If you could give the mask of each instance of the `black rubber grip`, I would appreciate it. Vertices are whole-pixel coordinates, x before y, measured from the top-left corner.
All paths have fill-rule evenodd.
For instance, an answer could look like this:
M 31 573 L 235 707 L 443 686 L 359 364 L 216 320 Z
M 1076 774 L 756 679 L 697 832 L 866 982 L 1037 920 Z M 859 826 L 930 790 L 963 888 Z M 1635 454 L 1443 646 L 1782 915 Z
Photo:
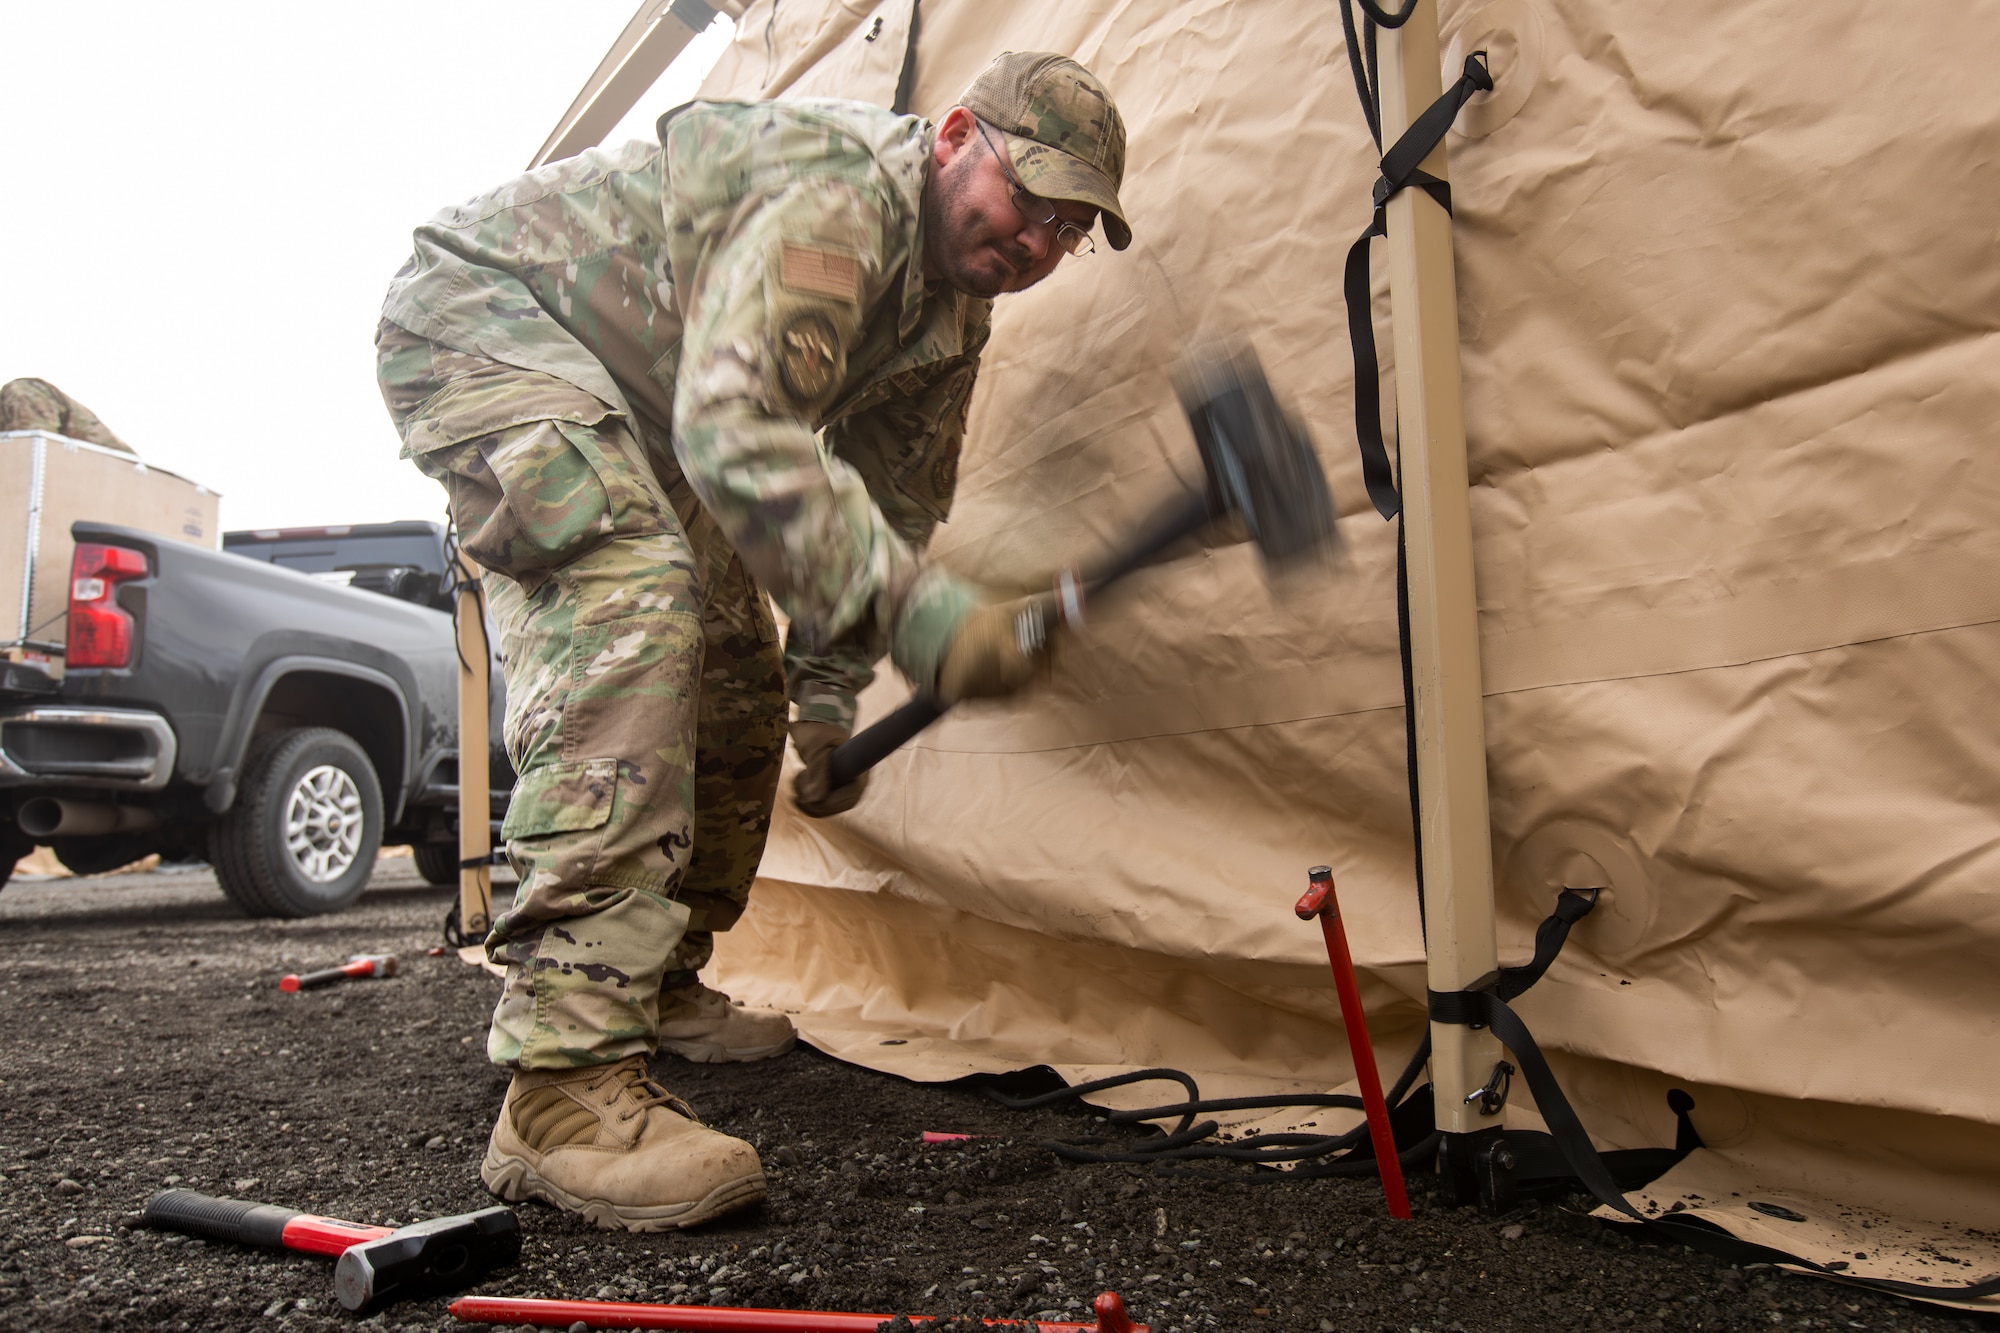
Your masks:
M 919 695 L 835 749 L 829 760 L 829 785 L 833 791 L 848 785 L 941 717 L 946 710 L 929 696 Z
M 194 1191 L 174 1189 L 156 1194 L 147 1204 L 143 1215 L 150 1226 L 211 1239 L 272 1249 L 282 1249 L 285 1224 L 302 1214 L 281 1207 L 209 1196 Z
M 848 785 L 944 715 L 943 706 L 921 694 L 839 746 L 829 759 L 829 782 L 833 791 Z M 1171 500 L 1142 528 L 1140 537 L 1085 582 L 1089 595 L 1095 596 L 1177 542 L 1200 530 L 1215 513 L 1204 491 L 1192 491 Z
M 348 976 L 343 965 L 330 968 L 322 969 L 298 975 L 298 989 L 302 990 L 315 988 L 343 980 Z
M 1139 569 L 1177 543 L 1201 530 L 1218 512 L 1204 491 L 1189 491 L 1165 503 L 1140 529 L 1138 537 L 1084 581 L 1093 596 Z

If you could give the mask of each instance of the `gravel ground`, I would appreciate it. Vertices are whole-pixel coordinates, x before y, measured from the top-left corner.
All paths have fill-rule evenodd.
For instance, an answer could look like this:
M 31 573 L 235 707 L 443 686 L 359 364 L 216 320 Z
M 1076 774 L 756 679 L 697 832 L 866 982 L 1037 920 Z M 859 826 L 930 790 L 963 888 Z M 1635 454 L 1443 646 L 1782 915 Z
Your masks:
M 773 1178 L 764 1207 L 696 1233 L 640 1236 L 599 1232 L 542 1206 L 524 1208 L 522 1263 L 480 1288 L 494 1294 L 926 1313 L 1084 1318 L 1091 1297 L 1109 1287 L 1155 1329 L 1329 1331 L 1764 1329 L 1977 1330 L 2000 1324 L 1767 1270 L 1742 1271 L 1684 1251 L 1636 1243 L 1566 1207 L 1546 1205 L 1495 1220 L 1417 1200 L 1414 1222 L 1389 1222 L 1373 1182 L 1310 1181 L 1252 1186 L 1154 1178 L 1123 1166 L 1065 1166 L 1036 1143 L 1093 1131 L 1088 1111 L 1007 1112 L 966 1087 L 911 1084 L 803 1050 L 764 1065 L 703 1067 L 663 1058 L 656 1072 L 717 1127 L 756 1143 Z M 483 1060 L 483 1026 L 498 983 L 451 957 L 425 958 L 451 895 L 419 882 L 408 859 L 385 859 L 361 903 L 339 917 L 283 924 L 242 920 L 202 871 L 11 884 L 0 896 L 0 1002 L 12 1020 L 0 1064 L 0 1329 L 333 1329 L 355 1323 L 332 1302 L 329 1261 L 240 1250 L 136 1227 L 134 1213 L 155 1190 L 176 1185 L 385 1225 L 487 1206 L 476 1170 L 505 1079 Z M 400 976 L 298 995 L 278 993 L 282 973 L 387 948 L 404 959 Z M 384 1328 L 456 1328 L 439 1300 L 395 1306 L 366 1323 Z M 921 1145 L 925 1129 L 989 1135 L 949 1147 Z

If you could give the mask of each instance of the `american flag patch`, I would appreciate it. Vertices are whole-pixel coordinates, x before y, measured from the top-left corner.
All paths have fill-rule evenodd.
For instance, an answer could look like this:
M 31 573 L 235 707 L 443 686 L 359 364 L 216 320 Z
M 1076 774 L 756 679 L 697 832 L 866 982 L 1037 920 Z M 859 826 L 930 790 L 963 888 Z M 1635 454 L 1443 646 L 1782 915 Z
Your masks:
M 858 260 L 851 252 L 787 241 L 781 247 L 781 283 L 788 290 L 853 302 L 858 300 Z

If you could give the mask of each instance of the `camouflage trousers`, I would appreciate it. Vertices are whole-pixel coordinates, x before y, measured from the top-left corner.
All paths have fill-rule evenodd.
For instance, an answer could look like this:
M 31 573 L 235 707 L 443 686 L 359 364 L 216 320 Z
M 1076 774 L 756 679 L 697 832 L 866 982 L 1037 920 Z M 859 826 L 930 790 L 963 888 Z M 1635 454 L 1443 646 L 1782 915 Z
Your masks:
M 787 705 L 778 634 L 763 596 L 681 477 L 668 446 L 566 381 L 443 348 L 386 323 L 377 339 L 383 394 L 425 472 L 445 484 L 464 553 L 480 566 L 507 684 L 506 749 L 519 775 L 502 832 L 521 887 L 487 939 L 487 954 L 508 969 L 489 1035 L 489 1059 L 519 1069 L 598 1064 L 656 1049 L 661 995 L 690 984 L 713 950 L 713 935 L 740 917 L 765 844 L 785 742 Z

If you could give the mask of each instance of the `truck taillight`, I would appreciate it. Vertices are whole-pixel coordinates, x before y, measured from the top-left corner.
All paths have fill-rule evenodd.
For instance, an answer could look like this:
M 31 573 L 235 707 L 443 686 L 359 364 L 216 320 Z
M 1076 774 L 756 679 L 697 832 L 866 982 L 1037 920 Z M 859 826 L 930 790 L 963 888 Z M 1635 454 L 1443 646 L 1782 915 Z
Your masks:
M 148 575 L 148 561 L 141 551 L 95 543 L 78 542 L 74 554 L 68 616 L 66 667 L 119 668 L 130 666 L 135 626 L 131 614 L 115 603 L 119 584 Z

